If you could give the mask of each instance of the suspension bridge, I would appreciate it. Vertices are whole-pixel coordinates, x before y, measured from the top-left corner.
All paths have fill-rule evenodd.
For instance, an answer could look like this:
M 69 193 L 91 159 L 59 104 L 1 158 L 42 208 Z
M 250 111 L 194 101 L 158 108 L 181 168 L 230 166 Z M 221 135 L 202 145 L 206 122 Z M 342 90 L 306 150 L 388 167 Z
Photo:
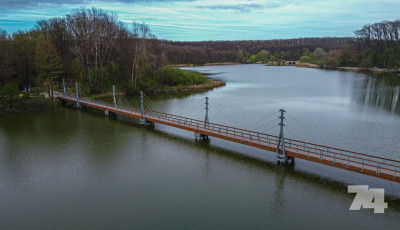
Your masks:
M 74 89 L 67 92 L 65 83 L 63 80 L 64 90 L 63 94 L 58 96 L 58 99 L 64 103 L 73 103 L 77 108 L 86 107 L 93 108 L 104 111 L 106 115 L 122 115 L 139 119 L 141 125 L 148 125 L 161 124 L 193 132 L 201 139 L 206 139 L 213 137 L 273 152 L 275 152 L 277 163 L 288 163 L 293 164 L 296 158 L 350 171 L 375 177 L 395 182 L 400 182 L 400 161 L 378 156 L 341 149 L 328 146 L 320 145 L 284 137 L 284 128 L 285 110 L 279 110 L 279 122 L 280 132 L 277 136 L 255 131 L 209 122 L 208 111 L 209 107 L 208 98 L 205 98 L 205 119 L 201 120 L 188 117 L 170 114 L 157 111 L 157 107 L 151 101 L 143 92 L 140 92 L 140 107 L 131 106 L 120 92 L 113 85 L 113 102 L 109 102 L 88 97 L 76 82 Z

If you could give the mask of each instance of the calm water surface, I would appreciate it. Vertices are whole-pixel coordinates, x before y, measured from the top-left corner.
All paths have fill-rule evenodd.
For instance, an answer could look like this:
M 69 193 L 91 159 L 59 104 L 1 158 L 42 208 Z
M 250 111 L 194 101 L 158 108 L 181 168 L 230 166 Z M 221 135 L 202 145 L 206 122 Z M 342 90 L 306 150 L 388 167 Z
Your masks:
M 108 118 L 99 112 L 60 107 L 54 110 L 5 116 L 0 117 L 0 229 L 339 229 L 397 229 L 400 224 L 400 185 L 361 175 L 297 160 L 295 167 L 277 167 L 272 153 L 213 138 L 209 142 L 195 141 L 193 133 L 155 124 L 155 128 L 143 128 L 134 120 L 127 118 Z M 268 67 L 261 65 L 234 66 L 196 67 L 187 69 L 214 74 L 209 77 L 226 80 L 227 86 L 203 93 L 159 96 L 151 98 L 160 111 L 204 119 L 203 101 L 206 96 L 210 98 L 210 121 L 274 134 L 278 134 L 276 110 L 283 108 L 287 111 L 285 133 L 287 137 L 393 158 L 400 159 L 400 107 L 399 103 L 400 76 L 369 76 L 357 73 L 288 67 Z M 347 184 L 364 184 L 385 189 L 389 205 L 384 214 L 374 214 L 372 210 L 348 211 L 355 194 L 347 194 Z M 137 98 L 131 98 L 131 103 L 137 103 Z

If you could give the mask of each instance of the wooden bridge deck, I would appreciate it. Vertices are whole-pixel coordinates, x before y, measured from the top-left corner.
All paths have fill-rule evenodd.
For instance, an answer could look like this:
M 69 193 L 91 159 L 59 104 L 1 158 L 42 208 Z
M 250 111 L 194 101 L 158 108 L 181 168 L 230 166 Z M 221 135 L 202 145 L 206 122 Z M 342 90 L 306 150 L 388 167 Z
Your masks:
M 286 154 L 289 156 L 306 160 L 367 175 L 372 176 L 391 181 L 400 182 L 400 161 L 390 159 L 326 146 L 285 138 L 285 142 Z M 250 146 L 274 152 L 276 152 L 278 137 L 273 135 L 212 123 L 208 123 L 190 118 L 149 110 L 145 110 L 146 118 L 147 121 L 166 125 L 190 131 L 208 136 L 214 137 Z M 99 100 L 85 98 L 80 100 L 81 105 L 115 113 L 140 119 L 141 115 L 140 109 L 130 106 L 115 104 Z M 76 103 L 76 97 L 71 95 L 64 95 L 57 98 L 62 101 Z

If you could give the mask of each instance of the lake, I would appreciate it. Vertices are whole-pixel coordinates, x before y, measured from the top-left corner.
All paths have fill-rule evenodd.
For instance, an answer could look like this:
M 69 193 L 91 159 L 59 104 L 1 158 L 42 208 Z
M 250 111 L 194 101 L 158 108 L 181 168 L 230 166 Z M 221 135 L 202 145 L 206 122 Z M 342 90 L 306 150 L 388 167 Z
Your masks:
M 397 229 L 400 224 L 400 184 L 296 159 L 296 166 L 277 166 L 273 153 L 213 138 L 208 141 L 196 141 L 193 133 L 157 124 L 153 128 L 140 126 L 138 121 L 127 117 L 110 118 L 99 112 L 60 106 L 52 110 L 4 116 L 0 117 L 0 225 L 2 229 L 336 229 Z M 400 75 L 366 75 L 358 73 L 304 68 L 255 65 L 234 65 L 230 66 L 191 67 L 183 69 L 210 74 L 210 78 L 227 81 L 226 86 L 201 93 L 183 93 L 150 97 L 156 108 L 163 112 L 204 119 L 204 98 L 209 97 L 209 117 L 212 122 L 278 135 L 278 109 L 285 108 L 285 137 L 396 159 L 400 160 Z M 355 195 L 347 193 L 347 184 L 368 185 L 373 188 L 385 188 L 389 208 L 382 214 L 374 214 L 372 209 L 348 211 Z M 138 104 L 138 98 L 128 98 L 132 104 Z

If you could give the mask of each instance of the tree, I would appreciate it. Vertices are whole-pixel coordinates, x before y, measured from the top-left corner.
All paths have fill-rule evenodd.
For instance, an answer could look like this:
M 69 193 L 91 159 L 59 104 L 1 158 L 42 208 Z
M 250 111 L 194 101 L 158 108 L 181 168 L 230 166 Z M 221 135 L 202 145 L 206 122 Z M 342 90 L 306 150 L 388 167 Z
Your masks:
M 2 85 L 6 82 L 6 78 L 10 75 L 9 70 L 9 62 L 10 58 L 8 54 L 9 54 L 9 41 L 8 36 L 6 32 L 0 29 L 0 85 Z
M 23 32 L 19 31 L 19 32 L 13 34 L 11 43 L 10 52 L 12 75 L 15 75 L 18 81 L 19 85 L 27 88 L 34 84 L 36 80 L 35 63 L 35 48 L 38 34 L 37 31 Z
M 36 28 L 40 31 L 45 34 L 49 34 L 51 40 L 58 52 L 61 58 L 63 69 L 62 74 L 64 79 L 70 79 L 72 76 L 74 71 L 77 69 L 73 67 L 74 56 L 72 52 L 72 47 L 73 39 L 69 29 L 68 28 L 67 22 L 65 18 L 53 18 L 48 20 L 41 20 L 37 22 Z
M 66 20 L 68 29 L 70 31 L 73 43 L 72 51 L 76 56 L 81 64 L 82 71 L 83 75 L 87 77 L 91 93 L 95 92 L 96 85 L 96 81 L 93 81 L 91 74 L 90 68 L 91 64 L 91 55 L 94 49 L 94 29 L 93 31 L 94 25 L 93 14 L 91 10 L 87 10 L 84 8 L 79 9 L 81 10 L 76 10 L 66 16 Z
M 269 55 L 269 52 L 266 50 L 261 50 L 256 56 L 256 61 L 260 61 L 264 63 L 266 63 L 268 59 Z
M 5 96 L 7 96 L 9 100 L 10 106 L 11 109 L 13 106 L 13 99 L 19 92 L 19 88 L 17 83 L 13 83 L 11 82 L 7 84 L 0 88 L 0 95 Z
M 137 86 L 137 80 L 141 78 L 145 68 L 148 64 L 148 56 L 150 53 L 150 44 L 149 40 L 156 38 L 151 33 L 150 29 L 147 24 L 143 23 L 132 22 L 133 31 L 132 35 L 133 47 L 133 52 L 131 78 L 131 87 L 136 90 Z
M 300 57 L 300 62 L 307 62 L 307 63 L 311 62 L 311 58 L 308 56 L 304 56 Z
M 54 45 L 51 40 L 51 37 L 47 34 L 40 33 L 36 47 L 36 52 L 35 59 L 36 65 L 38 72 L 39 77 L 47 82 L 48 93 L 50 99 L 53 99 L 53 83 L 56 78 L 62 73 L 62 68 L 61 59 Z
M 325 57 L 326 53 L 322 48 L 316 48 L 314 52 L 315 54 L 316 61 L 320 61 Z
M 351 45 L 347 44 L 349 45 L 342 46 L 344 47 L 341 50 L 341 56 L 344 60 L 346 63 L 347 68 L 349 66 L 349 62 L 353 57 L 354 50 L 353 50 Z
M 333 51 L 331 52 L 330 52 L 325 56 L 324 61 L 325 64 L 330 67 L 336 67 L 340 65 L 340 59 L 342 55 L 340 51 Z
M 118 30 L 119 30 L 119 26 L 117 22 L 117 15 L 110 13 L 111 14 L 104 13 L 100 10 L 92 9 L 94 15 L 94 37 L 95 55 L 94 60 L 95 58 L 95 78 L 97 82 L 97 70 L 99 66 L 100 75 L 98 81 L 99 81 L 98 85 L 99 85 L 98 93 L 102 91 L 103 84 L 104 70 L 104 64 L 108 59 L 111 52 L 114 47 L 117 40 Z

